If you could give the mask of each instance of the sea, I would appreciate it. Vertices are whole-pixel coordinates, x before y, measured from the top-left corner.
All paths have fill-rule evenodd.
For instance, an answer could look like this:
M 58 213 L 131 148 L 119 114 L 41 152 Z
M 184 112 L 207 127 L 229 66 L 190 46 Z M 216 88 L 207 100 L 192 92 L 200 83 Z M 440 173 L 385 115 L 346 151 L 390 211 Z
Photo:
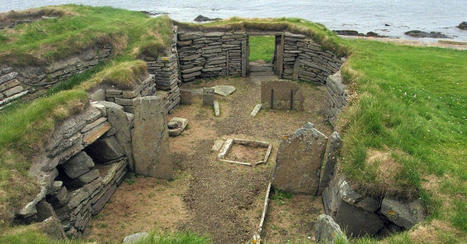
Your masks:
M 405 32 L 411 30 L 432 31 L 444 33 L 452 40 L 459 41 L 467 41 L 467 31 L 455 27 L 463 21 L 467 21 L 467 0 L 335 0 L 331 1 L 327 0 L 221 0 L 217 1 L 211 0 L 0 0 L 0 12 L 6 12 L 12 10 L 22 10 L 30 8 L 52 5 L 69 4 L 80 4 L 96 6 L 106 6 L 141 11 L 150 11 L 168 15 L 173 19 L 184 22 L 192 22 L 196 16 L 203 15 L 212 18 L 227 18 L 235 16 L 244 17 L 297 17 L 324 24 L 331 30 L 354 30 L 364 33 L 371 31 L 379 34 L 396 38 L 426 41 L 437 41 L 433 39 L 420 39 L 407 36 Z

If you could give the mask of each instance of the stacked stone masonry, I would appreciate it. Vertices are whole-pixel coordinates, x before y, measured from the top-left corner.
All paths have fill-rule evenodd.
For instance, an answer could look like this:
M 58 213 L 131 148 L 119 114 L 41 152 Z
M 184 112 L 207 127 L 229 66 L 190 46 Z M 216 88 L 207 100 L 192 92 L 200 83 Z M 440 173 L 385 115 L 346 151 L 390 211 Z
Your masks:
M 46 89 L 57 83 L 65 80 L 75 74 L 80 73 L 93 67 L 110 56 L 112 52 L 112 47 L 108 44 L 104 44 L 91 48 L 81 53 L 80 55 L 71 57 L 58 61 L 46 66 L 36 66 L 14 67 L 4 64 L 0 66 L 0 108 L 21 97 L 27 94 L 33 94 L 40 90 Z
M 328 76 L 338 71 L 343 62 L 333 52 L 329 51 L 323 50 L 320 45 L 300 34 L 294 34 L 286 32 L 284 35 L 283 60 L 283 78 L 297 80 L 310 81 L 312 82 L 325 83 Z
M 348 95 L 347 86 L 343 84 L 341 75 L 340 70 L 334 74 L 329 76 L 326 81 L 326 111 L 325 111 L 328 121 L 334 126 L 338 115 L 341 111 L 347 104 Z
M 156 58 L 152 57 L 143 57 L 148 66 L 148 72 L 155 75 L 155 80 L 157 89 L 159 90 L 158 95 L 165 96 L 166 100 L 164 105 L 167 111 L 173 110 L 180 102 L 180 92 L 179 85 L 181 85 L 180 77 L 179 72 L 179 65 L 177 45 L 177 29 L 178 28 L 174 27 L 172 40 L 170 49 L 167 51 L 168 55 L 166 56 Z
M 113 102 L 120 105 L 124 108 L 125 112 L 134 113 L 134 99 L 138 97 L 149 96 L 153 96 L 156 92 L 156 87 L 154 75 L 147 75 L 145 78 L 141 79 L 141 82 L 136 82 L 138 85 L 134 89 L 130 90 L 122 90 L 114 88 L 105 88 L 105 101 Z
M 66 120 L 55 130 L 39 161 L 33 164 L 30 173 L 37 178 L 42 190 L 34 200 L 25 206 L 18 214 L 19 218 L 27 222 L 33 222 L 40 219 L 44 214 L 38 203 L 42 203 L 45 201 L 53 207 L 54 216 L 58 218 L 64 230 L 68 237 L 77 237 L 85 230 L 91 217 L 99 212 L 110 198 L 126 174 L 129 157 L 123 148 L 130 142 L 121 140 L 117 133 L 123 128 L 116 130 L 108 120 L 107 113 L 109 105 L 112 109 L 118 108 L 124 114 L 122 107 L 113 103 L 99 102 L 94 102 L 85 111 Z M 131 120 L 132 116 L 125 116 L 125 119 Z M 130 120 L 127 125 L 131 124 Z
M 242 45 L 248 41 L 248 36 L 246 32 L 183 32 L 178 34 L 178 42 L 177 42 L 180 66 L 181 78 L 182 82 L 187 82 L 192 81 L 198 78 L 209 78 L 227 76 L 238 76 L 242 75 Z

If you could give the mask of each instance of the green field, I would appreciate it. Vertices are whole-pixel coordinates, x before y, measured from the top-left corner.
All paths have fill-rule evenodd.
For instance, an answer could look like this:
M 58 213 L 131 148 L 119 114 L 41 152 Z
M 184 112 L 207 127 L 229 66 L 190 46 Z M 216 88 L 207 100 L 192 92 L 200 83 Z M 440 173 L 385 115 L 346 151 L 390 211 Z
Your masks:
M 250 50 L 249 61 L 255 61 L 262 60 L 266 62 L 266 63 L 270 63 L 273 61 L 275 45 L 275 37 L 271 36 L 250 36 L 249 39 Z

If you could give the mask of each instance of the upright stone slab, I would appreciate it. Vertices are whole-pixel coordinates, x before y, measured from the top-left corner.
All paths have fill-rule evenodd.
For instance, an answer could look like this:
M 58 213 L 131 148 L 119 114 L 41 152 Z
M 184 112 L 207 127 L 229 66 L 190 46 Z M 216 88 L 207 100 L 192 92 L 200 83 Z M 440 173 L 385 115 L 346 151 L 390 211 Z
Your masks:
M 304 127 L 299 129 L 294 133 L 281 141 L 277 154 L 276 165 L 273 183 L 274 187 L 281 190 L 294 193 L 311 194 L 317 194 L 319 183 L 319 173 L 323 156 L 327 141 L 327 137 L 323 134 L 314 128 L 313 124 L 308 122 Z
M 324 190 L 328 185 L 334 174 L 335 166 L 337 162 L 337 157 L 340 150 L 342 146 L 342 142 L 338 132 L 334 131 L 330 137 L 327 145 L 325 154 L 320 173 L 320 183 L 319 188 L 318 195 L 321 195 Z
M 135 166 L 135 172 L 142 175 L 165 179 L 171 179 L 173 176 L 173 163 L 170 159 L 169 152 L 167 121 L 166 112 L 163 106 L 163 101 L 161 97 L 157 96 L 149 96 L 136 99 L 135 104 L 135 111 L 133 135 L 132 143 Z
M 203 106 L 213 106 L 214 104 L 214 88 L 203 88 Z

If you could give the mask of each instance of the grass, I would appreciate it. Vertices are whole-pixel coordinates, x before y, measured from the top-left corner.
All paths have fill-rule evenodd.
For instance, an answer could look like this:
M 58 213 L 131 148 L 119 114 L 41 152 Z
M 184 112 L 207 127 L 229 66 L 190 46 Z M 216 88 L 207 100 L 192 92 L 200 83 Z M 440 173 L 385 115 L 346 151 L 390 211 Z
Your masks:
M 113 46 L 114 51 L 130 56 L 137 57 L 144 54 L 150 54 L 156 56 L 168 46 L 171 32 L 171 20 L 166 16 L 155 18 L 150 18 L 143 13 L 108 7 L 93 7 L 78 5 L 64 5 L 60 6 L 40 8 L 42 10 L 52 9 L 65 13 L 58 19 L 43 19 L 27 24 L 16 25 L 13 30 L 0 30 L 0 55 L 2 62 L 22 66 L 28 64 L 36 65 L 50 63 L 72 55 L 77 54 L 84 50 L 97 45 L 109 44 Z
M 31 243 L 40 244 L 79 244 L 90 243 L 82 240 L 55 240 L 42 233 L 37 230 L 32 229 L 27 229 L 14 232 L 1 236 L 0 237 L 0 243 L 21 244 L 27 244 Z M 149 236 L 141 240 L 133 243 L 138 244 L 207 244 L 212 243 L 210 239 L 204 236 L 201 236 L 188 232 L 167 233 L 163 232 L 158 233 L 153 231 Z
M 140 244 L 207 244 L 212 243 L 210 239 L 208 238 L 203 236 L 199 236 L 190 232 L 165 233 L 158 233 L 154 232 L 149 235 L 150 236 L 142 240 L 135 243 Z
M 339 166 L 343 174 L 371 195 L 404 195 L 408 198 L 421 198 L 428 210 L 429 216 L 424 226 L 433 230 L 434 239 L 447 243 L 466 238 L 467 226 L 467 206 L 466 202 L 467 188 L 466 127 L 467 113 L 466 103 L 467 99 L 467 52 L 448 49 L 406 46 L 363 40 L 338 40 L 340 44 L 348 47 L 351 54 L 344 68 L 344 78 L 353 93 L 350 105 L 346 108 L 341 116 L 338 127 L 343 133 L 344 146 Z M 406 233 L 386 239 L 391 243 L 412 243 L 413 233 Z M 263 49 L 261 42 L 250 42 L 250 50 Z M 375 243 L 376 239 L 360 239 L 355 243 Z M 433 227 L 438 221 L 447 227 L 443 228 Z M 264 54 L 257 59 L 268 58 Z M 374 156 L 376 160 L 369 160 Z
M 250 48 L 250 52 L 249 61 L 255 61 L 262 60 L 266 62 L 267 63 L 271 63 L 273 59 L 274 55 L 275 45 L 275 37 L 273 36 L 252 36 L 249 38 Z
M 31 103 L 25 104 L 18 104 L 15 108 L 4 111 L 0 113 L 0 159 L 0 226 L 8 223 L 13 216 L 9 215 L 19 207 L 32 199 L 38 192 L 38 188 L 36 184 L 28 175 L 28 171 L 31 164 L 31 160 L 35 153 L 38 153 L 43 144 L 47 141 L 48 137 L 54 129 L 55 125 L 69 116 L 82 110 L 87 102 L 87 93 L 83 90 L 71 90 L 60 92 L 52 96 L 37 99 Z
M 367 190 L 367 194 L 404 194 L 409 198 L 421 198 L 430 213 L 428 219 L 412 231 L 394 235 L 385 240 L 391 243 L 405 243 L 418 242 L 417 236 L 420 232 L 427 238 L 447 243 L 466 239 L 467 225 L 466 185 L 467 171 L 466 145 L 467 95 L 467 52 L 446 49 L 403 46 L 365 40 L 342 40 L 321 25 L 295 18 L 259 19 L 232 18 L 200 26 L 189 24 L 183 28 L 224 28 L 238 30 L 252 29 L 265 30 L 286 30 L 306 34 L 328 49 L 342 55 L 350 55 L 342 73 L 352 92 L 350 103 L 342 113 L 338 125 L 344 141 L 342 156 L 339 160 L 339 169 L 354 183 Z M 146 68 L 143 62 L 134 60 L 142 55 L 159 55 L 167 46 L 171 30 L 169 17 L 149 18 L 140 13 L 105 7 L 90 7 L 74 5 L 55 7 L 64 13 L 59 19 L 40 20 L 29 24 L 18 25 L 12 30 L 0 30 L 0 60 L 18 65 L 33 64 L 45 64 L 76 53 L 97 43 L 111 43 L 119 55 L 113 61 L 76 76 L 51 90 L 47 96 L 30 103 L 18 104 L 0 113 L 0 220 L 6 225 L 11 217 L 7 213 L 35 194 L 37 187 L 27 175 L 32 156 L 48 137 L 55 126 L 68 116 L 83 109 L 87 101 L 86 91 L 101 83 L 127 88 L 134 86 L 133 81 L 144 73 Z M 252 60 L 262 59 L 267 61 L 274 49 L 274 37 L 251 37 Z M 153 243 L 183 243 L 174 241 L 191 240 L 191 234 L 174 234 L 168 239 L 152 234 Z M 361 238 L 355 243 L 373 243 L 375 239 Z M 203 238 L 192 237 L 196 243 L 205 243 Z M 8 239 L 13 243 L 25 243 Z

